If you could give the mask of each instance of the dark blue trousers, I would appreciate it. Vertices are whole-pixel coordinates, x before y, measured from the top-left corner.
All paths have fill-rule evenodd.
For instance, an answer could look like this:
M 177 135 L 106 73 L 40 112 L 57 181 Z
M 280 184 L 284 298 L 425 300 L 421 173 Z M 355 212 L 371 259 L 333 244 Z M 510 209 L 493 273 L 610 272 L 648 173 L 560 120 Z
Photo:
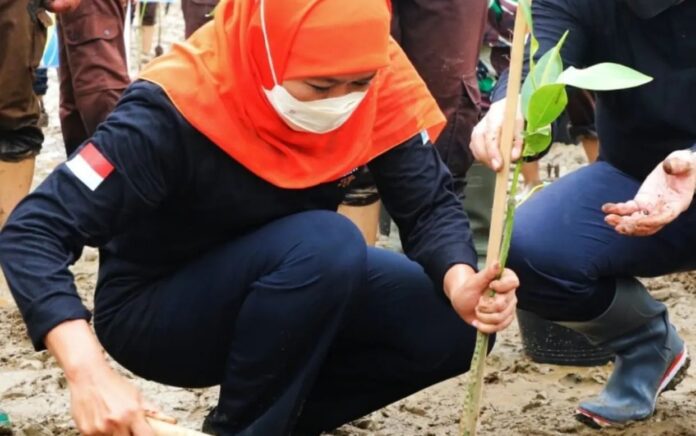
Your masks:
M 631 177 L 605 162 L 598 162 L 563 177 L 531 198 L 517 210 L 508 266 L 518 274 L 521 285 L 518 291 L 519 307 L 536 313 L 545 318 L 558 321 L 585 321 L 600 315 L 609 305 L 613 296 L 616 277 L 649 277 L 696 268 L 696 207 L 692 206 L 664 229 L 651 237 L 629 237 L 620 235 L 605 223 L 601 207 L 604 203 L 626 201 L 634 197 L 642 182 Z
M 100 340 L 115 359 L 140 376 L 166 384 L 185 387 L 222 386 L 217 411 L 226 417 L 222 435 L 286 435 L 298 429 L 307 434 L 331 429 L 435 383 L 468 370 L 476 332 L 459 318 L 438 286 L 434 285 L 419 265 L 399 254 L 365 247 L 361 234 L 348 220 L 333 212 L 315 211 L 284 217 L 248 234 L 228 242 L 169 276 L 143 289 L 117 307 L 102 307 L 96 297 L 95 324 Z

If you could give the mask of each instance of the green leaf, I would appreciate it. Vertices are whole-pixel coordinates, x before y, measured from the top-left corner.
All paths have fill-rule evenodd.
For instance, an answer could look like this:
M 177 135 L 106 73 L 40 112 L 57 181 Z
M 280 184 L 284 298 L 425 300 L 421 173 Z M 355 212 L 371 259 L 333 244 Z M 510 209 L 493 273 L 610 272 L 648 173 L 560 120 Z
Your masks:
M 533 82 L 531 73 L 525 79 L 522 85 L 520 97 L 521 101 L 521 107 L 524 119 L 526 120 L 528 117 L 528 107 L 531 96 L 536 89 Z
M 521 9 L 531 33 L 533 34 L 533 24 L 531 8 L 531 4 L 529 0 L 518 0 L 518 5 Z
M 569 85 L 579 88 L 598 91 L 604 91 L 630 88 L 640 86 L 653 80 L 653 78 L 633 69 L 619 64 L 611 63 L 600 63 L 584 69 L 578 69 L 570 67 L 561 73 L 557 79 L 557 83 Z
M 523 157 L 533 157 L 545 151 L 550 145 L 552 141 L 551 126 L 546 126 L 546 127 L 536 132 L 530 133 L 525 133 L 523 153 Z
M 555 47 L 546 52 L 539 60 L 536 64 L 530 64 L 530 72 L 525 79 L 521 91 L 521 100 L 523 116 L 527 119 L 529 114 L 528 106 L 531 96 L 536 90 L 545 85 L 555 83 L 559 76 L 563 71 L 563 65 L 560 51 L 569 32 L 566 32 L 558 42 Z M 534 38 L 532 46 L 536 40 Z
M 530 36 L 531 40 L 530 45 L 530 68 L 533 69 L 535 64 L 534 59 L 535 56 L 538 51 L 539 47 L 539 43 L 537 39 L 535 37 L 533 33 L 531 33 Z
M 550 83 L 554 83 L 563 70 L 563 66 L 562 59 L 560 55 L 560 49 L 562 46 L 568 33 L 567 31 L 559 41 L 556 46 L 546 52 L 538 61 L 530 73 L 535 87 L 537 88 Z
M 560 54 L 561 49 L 564 44 L 569 32 L 567 30 L 554 47 L 545 54 L 540 60 L 535 69 L 535 76 L 540 79 L 534 81 L 538 87 L 551 83 L 554 83 L 563 70 L 563 62 Z
M 527 123 L 527 131 L 534 132 L 543 127 L 549 125 L 562 114 L 568 102 L 568 97 L 563 84 L 550 84 L 541 87 L 532 93 L 528 103 L 528 112 L 526 117 Z

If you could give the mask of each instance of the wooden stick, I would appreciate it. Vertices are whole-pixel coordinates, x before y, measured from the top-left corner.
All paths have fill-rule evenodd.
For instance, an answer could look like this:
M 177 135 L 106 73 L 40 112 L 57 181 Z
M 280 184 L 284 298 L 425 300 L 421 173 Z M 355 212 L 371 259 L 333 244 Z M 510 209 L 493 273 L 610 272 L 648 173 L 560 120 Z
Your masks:
M 514 138 L 518 104 L 521 85 L 521 81 L 527 25 L 521 6 L 518 5 L 515 20 L 506 97 L 505 115 L 501 134 L 500 151 L 503 162 L 502 169 L 497 173 L 492 211 L 486 264 L 490 265 L 499 258 L 504 225 L 511 160 L 511 154 Z
M 155 436 L 208 436 L 203 433 L 196 431 L 184 428 L 173 424 L 168 423 L 152 418 L 146 418 L 148 423 L 152 428 L 154 432 Z
M 508 196 L 508 189 L 512 147 L 514 138 L 518 102 L 521 85 L 521 77 L 524 55 L 525 36 L 527 32 L 527 25 L 522 8 L 518 4 L 515 21 L 506 99 L 505 116 L 502 128 L 500 151 L 503 162 L 501 170 L 497 173 L 488 245 L 487 262 L 489 266 L 500 258 Z M 486 355 L 489 336 L 478 331 L 470 369 L 468 375 L 469 379 L 460 424 L 460 436 L 475 436 L 477 429 L 477 420 L 479 415 Z

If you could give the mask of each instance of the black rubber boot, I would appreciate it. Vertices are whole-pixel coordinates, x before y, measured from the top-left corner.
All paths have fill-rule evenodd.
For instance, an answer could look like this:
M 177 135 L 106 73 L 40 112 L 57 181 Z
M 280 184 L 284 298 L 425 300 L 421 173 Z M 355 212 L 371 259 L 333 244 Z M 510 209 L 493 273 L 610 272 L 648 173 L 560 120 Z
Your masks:
M 202 427 L 201 431 L 206 434 L 211 435 L 218 436 L 222 436 L 222 433 L 219 428 L 220 425 L 226 422 L 226 418 L 217 412 L 217 407 L 213 407 L 205 418 Z
M 618 279 L 614 300 L 606 311 L 596 319 L 585 322 L 559 322 L 563 325 L 586 335 L 590 341 L 615 352 L 615 368 L 603 390 L 597 397 L 581 402 L 576 412 L 576 419 L 595 428 L 645 419 L 654 413 L 657 398 L 663 391 L 673 389 L 684 378 L 689 362 L 686 346 L 669 321 L 665 305 L 653 299 L 641 283 L 634 279 Z

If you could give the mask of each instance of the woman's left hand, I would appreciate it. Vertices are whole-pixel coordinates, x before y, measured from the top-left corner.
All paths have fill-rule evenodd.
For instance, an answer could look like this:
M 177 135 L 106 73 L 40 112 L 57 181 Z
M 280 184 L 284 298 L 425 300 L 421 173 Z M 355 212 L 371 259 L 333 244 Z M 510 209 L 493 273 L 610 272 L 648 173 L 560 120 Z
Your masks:
M 469 267 L 470 273 L 457 273 L 453 270 L 446 277 L 445 289 L 449 289 L 448 295 L 455 310 L 465 321 L 484 333 L 495 333 L 508 327 L 515 318 L 517 300 L 516 295 L 516 290 L 519 285 L 519 281 L 515 273 L 509 269 L 505 269 L 499 279 L 495 279 L 500 274 L 500 266 L 497 262 L 476 273 Z M 459 284 L 451 284 L 456 280 L 455 276 L 462 277 Z M 496 291 L 492 296 L 490 290 Z

